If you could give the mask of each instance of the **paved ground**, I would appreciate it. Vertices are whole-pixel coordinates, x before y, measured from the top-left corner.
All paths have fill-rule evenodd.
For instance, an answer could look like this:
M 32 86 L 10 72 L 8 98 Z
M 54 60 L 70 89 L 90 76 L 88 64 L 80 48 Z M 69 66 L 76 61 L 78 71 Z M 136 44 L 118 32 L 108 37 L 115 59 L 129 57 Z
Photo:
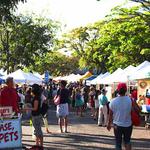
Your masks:
M 55 111 L 50 109 L 49 114 L 49 128 L 52 132 L 52 134 L 46 134 L 44 129 L 43 127 L 44 135 L 44 144 L 45 150 L 110 150 L 114 149 L 114 141 L 113 130 L 110 132 L 107 131 L 106 128 L 97 126 L 95 121 L 90 118 L 88 113 L 83 117 L 77 117 L 72 113 L 70 114 L 69 119 L 70 120 L 69 127 L 69 132 L 71 133 L 64 134 L 66 133 L 61 134 L 59 133 L 59 129 L 57 123 L 57 119 L 55 116 Z M 132 138 L 133 146 L 133 150 L 150 150 L 150 130 L 146 130 L 144 127 L 139 127 L 134 129 Z M 31 136 L 32 130 L 32 128 L 27 125 L 23 125 L 23 144 L 28 147 L 30 147 L 34 145 L 34 141 Z

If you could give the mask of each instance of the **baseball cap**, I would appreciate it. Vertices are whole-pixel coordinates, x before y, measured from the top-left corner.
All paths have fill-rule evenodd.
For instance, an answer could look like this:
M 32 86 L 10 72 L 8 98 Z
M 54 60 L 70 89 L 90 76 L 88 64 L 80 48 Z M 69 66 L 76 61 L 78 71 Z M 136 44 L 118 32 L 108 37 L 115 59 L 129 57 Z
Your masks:
M 127 91 L 127 87 L 126 83 L 119 83 L 117 87 L 117 89 L 118 93 L 121 89 L 125 89 L 123 90 Z

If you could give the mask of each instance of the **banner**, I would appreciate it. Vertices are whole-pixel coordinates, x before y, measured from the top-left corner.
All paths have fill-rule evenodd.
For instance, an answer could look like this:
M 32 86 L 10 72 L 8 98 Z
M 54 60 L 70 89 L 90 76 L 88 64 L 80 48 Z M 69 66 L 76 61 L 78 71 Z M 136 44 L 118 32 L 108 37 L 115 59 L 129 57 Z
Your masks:
M 19 119 L 16 119 L 12 120 L 0 120 L 0 149 L 9 148 L 17 148 L 22 147 L 22 142 L 21 137 L 22 139 L 21 124 L 21 120 Z
M 49 72 L 47 71 L 45 71 L 45 82 L 48 83 L 49 81 Z

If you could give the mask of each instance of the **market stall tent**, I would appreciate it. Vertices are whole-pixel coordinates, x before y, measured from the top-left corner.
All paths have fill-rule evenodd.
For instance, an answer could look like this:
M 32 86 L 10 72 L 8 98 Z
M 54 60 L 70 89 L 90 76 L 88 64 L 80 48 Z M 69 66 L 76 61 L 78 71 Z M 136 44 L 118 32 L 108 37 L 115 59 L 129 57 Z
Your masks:
M 111 74 L 112 75 L 107 76 L 100 81 L 99 84 L 113 84 L 114 82 L 114 78 L 115 78 L 123 72 L 124 71 L 120 68 L 119 67 L 116 71 Z
M 129 66 L 119 73 L 114 76 L 112 80 L 113 83 L 126 82 L 130 81 L 129 80 L 130 75 L 134 73 L 135 73 L 136 69 L 136 67 L 135 67 L 131 65 Z
M 35 82 L 36 84 L 42 84 L 43 80 L 31 73 L 26 73 L 28 75 L 28 77 L 31 81 L 29 81 L 30 82 L 30 84 L 34 84 Z M 32 79 L 32 80 L 31 79 Z
M 91 76 L 92 76 L 92 73 L 88 71 L 89 72 L 86 72 L 82 77 L 81 75 L 80 81 L 82 81 L 86 79 Z
M 144 61 L 144 62 L 140 64 L 140 65 L 136 67 L 136 71 L 140 70 L 148 66 L 150 66 L 150 62 L 148 61 Z
M 96 77 L 98 78 L 93 79 L 90 84 L 93 85 L 100 84 L 101 80 L 104 78 L 109 76 L 111 74 L 108 72 L 104 73 L 106 74 L 101 74 L 98 76 Z
M 93 75 L 91 76 L 86 79 L 85 78 L 86 85 L 90 86 L 91 85 L 91 81 L 97 77 L 97 75 Z
M 133 74 L 130 76 L 130 80 L 134 80 L 143 79 L 150 79 L 150 65 L 137 71 Z
M 20 84 L 30 84 L 39 83 L 39 80 L 37 83 L 37 78 L 36 78 L 32 75 L 30 74 L 29 76 L 29 74 L 24 72 L 20 69 L 16 71 L 6 76 L 5 75 L 3 79 L 6 79 L 8 77 L 12 77 L 14 79 L 15 83 Z
M 37 78 L 43 79 L 43 76 L 41 75 L 37 72 L 33 74 L 35 75 L 33 76 L 39 77 Z
M 81 75 L 77 74 L 78 75 L 72 74 L 68 76 L 67 81 L 70 82 L 75 83 L 73 82 L 78 82 L 81 77 Z

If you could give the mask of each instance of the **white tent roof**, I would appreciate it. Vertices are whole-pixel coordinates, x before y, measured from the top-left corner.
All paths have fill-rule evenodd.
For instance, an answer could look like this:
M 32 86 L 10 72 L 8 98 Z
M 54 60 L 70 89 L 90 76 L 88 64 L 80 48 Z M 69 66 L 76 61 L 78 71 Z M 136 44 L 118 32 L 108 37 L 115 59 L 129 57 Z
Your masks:
M 40 78 L 31 73 L 25 73 L 29 76 L 28 77 L 30 84 L 35 84 L 33 83 L 42 84 L 42 81 L 44 81 Z
M 32 74 L 35 74 L 33 75 L 41 79 L 43 79 L 42 75 L 41 75 L 37 72 Z
M 136 68 L 137 71 L 142 69 L 148 66 L 150 66 L 150 62 L 149 61 L 145 61 L 138 66 Z
M 112 80 L 112 82 L 127 82 L 129 80 L 129 76 L 135 72 L 136 71 L 136 67 L 135 67 L 131 65 L 126 68 L 121 72 L 120 71 L 120 75 L 119 72 Z
M 144 79 L 149 78 L 150 80 L 150 65 L 148 66 L 143 68 L 139 70 L 135 73 L 130 76 L 130 79 L 133 80 L 140 79 Z
M 62 77 L 60 76 L 56 77 L 53 78 L 54 81 L 58 81 L 62 79 Z
M 7 77 L 13 77 L 13 78 L 16 83 L 22 83 L 35 84 L 33 83 L 41 84 L 42 83 L 42 79 L 41 81 L 37 79 L 38 78 L 33 75 L 31 74 L 33 73 L 26 73 L 24 72 L 20 69 L 4 77 L 5 80 Z
M 72 74 L 70 74 L 70 75 L 62 77 L 61 76 L 57 77 L 56 76 L 53 80 L 57 81 L 61 80 L 65 80 L 69 82 L 75 82 L 79 81 L 79 80 L 81 77 L 81 75 L 77 74 L 78 75 Z
M 81 76 L 82 75 L 76 74 L 78 75 L 72 74 L 68 76 L 67 81 L 70 82 L 76 82 L 80 80 Z
M 105 74 L 101 74 L 96 78 L 91 81 L 90 84 L 94 85 L 99 84 L 100 84 L 101 80 L 104 78 L 109 76 L 111 74 L 107 72 Z
M 120 68 L 119 67 L 116 71 L 111 74 L 112 75 L 107 76 L 100 81 L 100 84 L 111 84 L 115 81 L 113 81 L 115 77 L 116 77 L 124 71 Z

